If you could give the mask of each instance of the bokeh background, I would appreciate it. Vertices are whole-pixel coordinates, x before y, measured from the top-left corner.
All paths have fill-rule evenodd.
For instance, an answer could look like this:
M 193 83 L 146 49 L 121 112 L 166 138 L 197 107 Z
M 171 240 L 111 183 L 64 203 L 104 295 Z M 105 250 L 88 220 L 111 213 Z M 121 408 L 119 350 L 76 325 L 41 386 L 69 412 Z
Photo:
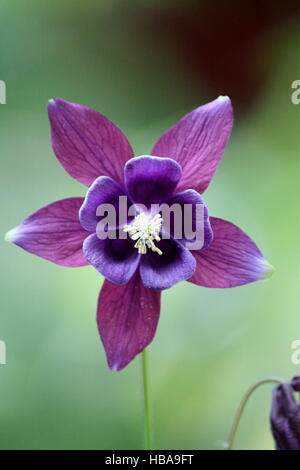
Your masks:
M 300 107 L 291 103 L 291 83 L 299 78 L 300 6 L 298 1 L 228 1 L 218 2 L 162 0 L 26 0 L 0 1 L 0 78 L 7 84 L 7 105 L 0 105 L 1 179 L 1 230 L 3 234 L 41 206 L 63 197 L 84 195 L 84 187 L 72 180 L 62 169 L 51 150 L 46 109 L 47 99 L 57 96 L 93 107 L 113 120 L 127 135 L 138 155 L 147 153 L 158 136 L 185 113 L 221 94 L 232 96 L 236 119 L 231 140 L 220 167 L 205 197 L 212 215 L 232 220 L 251 235 L 278 271 L 271 280 L 229 290 L 210 290 L 183 283 L 164 293 L 161 319 L 156 337 L 150 348 L 151 386 L 155 427 L 156 449 L 220 449 L 227 435 L 235 410 L 244 391 L 254 381 L 271 374 L 288 378 L 300 372 L 300 367 L 291 363 L 291 341 L 300 338 L 299 174 L 300 166 Z M 109 372 L 95 324 L 96 302 L 102 279 L 92 267 L 69 269 L 60 267 L 1 242 L 1 295 L 0 339 L 7 343 L 7 365 L 0 367 L 0 448 L 5 449 L 140 449 L 143 445 L 140 357 L 121 373 Z M 266 386 L 254 395 L 243 417 L 235 445 L 239 449 L 273 449 L 268 420 L 271 386 Z

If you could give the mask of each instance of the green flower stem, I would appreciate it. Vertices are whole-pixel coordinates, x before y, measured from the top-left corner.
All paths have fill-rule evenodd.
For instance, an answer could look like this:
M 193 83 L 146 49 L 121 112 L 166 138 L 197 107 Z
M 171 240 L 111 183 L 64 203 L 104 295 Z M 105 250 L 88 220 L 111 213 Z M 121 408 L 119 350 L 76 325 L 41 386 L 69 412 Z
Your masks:
M 142 359 L 142 367 L 143 389 L 144 415 L 145 439 L 145 450 L 152 450 L 152 437 L 151 414 L 150 408 L 149 391 L 149 377 L 148 360 L 148 356 L 147 351 L 148 350 L 144 349 L 141 355 Z
M 226 445 L 226 449 L 232 450 L 234 440 L 243 412 L 248 401 L 250 397 L 255 390 L 262 385 L 270 383 L 275 384 L 280 384 L 285 383 L 283 379 L 276 377 L 270 377 L 263 379 L 256 382 L 251 386 L 249 388 L 246 392 L 241 401 L 236 413 L 229 435 Z

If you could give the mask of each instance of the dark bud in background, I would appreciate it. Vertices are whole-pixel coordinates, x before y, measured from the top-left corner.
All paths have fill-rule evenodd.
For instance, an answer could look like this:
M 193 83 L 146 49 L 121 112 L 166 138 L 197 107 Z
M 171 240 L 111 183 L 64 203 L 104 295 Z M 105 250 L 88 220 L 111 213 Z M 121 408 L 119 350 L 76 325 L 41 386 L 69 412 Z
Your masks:
M 299 392 L 300 390 L 300 376 L 293 378 L 290 384 L 286 383 L 277 386 L 273 391 L 271 415 L 271 429 L 276 445 L 277 450 L 300 450 L 300 407 L 297 403 L 294 391 Z
M 291 384 L 291 385 L 294 391 L 300 392 L 300 376 L 296 376 L 292 379 Z
M 151 20 L 151 30 L 158 34 L 163 34 L 166 39 L 163 44 L 169 44 L 169 48 L 176 57 L 185 73 L 193 80 L 194 86 L 198 86 L 201 96 L 206 89 L 208 98 L 221 94 L 225 94 L 230 96 L 238 110 L 247 111 L 250 106 L 255 103 L 264 89 L 272 78 L 268 53 L 276 32 L 284 22 L 296 16 L 300 11 L 300 0 L 286 0 L 282 2 L 271 0 L 228 0 L 224 2 L 214 2 L 205 2 L 198 0 L 187 0 L 183 2 L 167 2 L 165 7 L 160 6 L 154 13 Z

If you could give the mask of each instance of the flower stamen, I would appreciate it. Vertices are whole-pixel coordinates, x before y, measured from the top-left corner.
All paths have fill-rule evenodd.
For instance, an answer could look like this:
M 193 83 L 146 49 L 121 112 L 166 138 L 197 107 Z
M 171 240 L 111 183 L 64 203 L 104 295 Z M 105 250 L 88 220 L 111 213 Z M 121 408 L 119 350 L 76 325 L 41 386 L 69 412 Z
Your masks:
M 159 235 L 163 220 L 160 214 L 156 214 L 155 216 L 151 218 L 145 213 L 141 213 L 135 217 L 133 222 L 124 226 L 123 231 L 128 233 L 131 239 L 136 241 L 134 247 L 138 249 L 138 254 L 146 254 L 148 249 L 162 256 L 162 251 L 155 245 L 154 241 L 159 242 L 161 239 Z

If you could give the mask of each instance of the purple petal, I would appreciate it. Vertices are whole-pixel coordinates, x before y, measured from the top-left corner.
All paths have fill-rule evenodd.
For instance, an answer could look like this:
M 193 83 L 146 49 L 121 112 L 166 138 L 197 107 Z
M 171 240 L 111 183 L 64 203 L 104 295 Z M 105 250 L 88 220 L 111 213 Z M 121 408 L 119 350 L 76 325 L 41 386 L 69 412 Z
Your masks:
M 212 241 L 213 237 L 213 233 L 210 224 L 208 210 L 200 194 L 193 190 L 187 190 L 180 193 L 175 194 L 167 203 L 170 207 L 175 204 L 181 209 L 182 219 L 182 224 L 178 223 L 178 227 L 183 236 L 182 240 L 185 244 L 188 242 L 196 245 L 197 240 L 200 247 L 199 249 L 203 249 L 208 247 Z M 176 226 L 177 228 L 176 218 L 172 217 L 170 226 L 171 230 L 170 231 L 172 238 L 176 238 Z M 188 235 L 191 229 L 193 233 L 198 232 L 196 236 Z M 201 212 L 197 213 L 197 205 L 201 210 Z
M 141 257 L 140 269 L 140 273 L 144 286 L 148 288 L 160 290 L 167 289 L 179 282 L 190 278 L 194 272 L 196 267 L 196 261 L 192 254 L 180 243 L 174 240 L 163 239 L 155 245 L 162 251 L 162 255 L 149 251 Z
M 99 239 L 96 234 L 91 234 L 85 241 L 83 247 L 84 258 L 92 265 L 106 278 L 116 284 L 122 285 L 128 282 L 134 274 L 139 264 L 140 256 L 134 247 L 134 243 L 129 239 L 114 239 L 108 238 L 104 240 Z
M 230 135 L 233 123 L 233 113 L 230 98 L 221 96 L 219 98 L 207 104 L 196 109 L 184 117 L 176 124 L 163 134 L 155 145 L 151 153 L 158 156 L 173 158 L 181 165 L 183 173 L 182 177 L 178 186 L 178 191 L 192 188 L 201 193 L 205 191 L 213 176 L 222 156 Z
M 54 152 L 62 165 L 69 174 L 78 181 L 88 186 L 99 176 L 109 176 L 122 184 L 123 179 L 123 170 L 125 162 L 129 159 L 133 157 L 133 151 L 128 141 L 121 131 L 108 119 L 99 113 L 87 107 L 65 101 L 59 98 L 49 101 L 48 110 L 51 126 L 52 144 Z
M 175 161 L 168 158 L 162 158 L 150 156 L 141 156 L 132 159 L 126 163 L 125 170 L 125 182 L 127 191 L 133 202 L 143 204 L 149 207 L 150 204 L 154 204 L 164 202 L 171 196 L 181 176 L 181 168 Z
M 80 210 L 79 215 L 81 225 L 88 231 L 95 232 L 98 222 L 103 218 L 96 215 L 97 209 L 101 204 L 112 204 L 115 209 L 116 216 L 118 216 L 118 210 L 119 196 L 125 195 L 125 192 L 119 184 L 109 177 L 101 176 L 95 180 L 89 189 L 84 200 L 84 202 Z M 117 226 L 117 219 L 115 226 Z
M 88 265 L 87 261 L 83 258 L 82 247 L 84 239 L 88 236 L 88 232 L 80 226 L 78 212 L 84 198 L 70 198 L 55 202 L 44 207 L 28 217 L 17 227 L 9 231 L 5 239 L 19 246 L 25 250 L 62 266 L 73 267 Z
M 217 218 L 211 217 L 210 220 L 214 236 L 212 243 L 207 249 L 193 253 L 197 261 L 197 267 L 194 275 L 188 281 L 205 287 L 220 288 L 224 288 L 233 287 L 249 283 L 268 278 L 272 275 L 274 268 L 266 261 L 261 252 L 255 244 L 243 231 L 233 224 L 227 221 Z
M 135 275 L 128 284 L 121 286 L 117 286 L 106 280 L 104 283 L 99 296 L 97 315 L 97 321 L 100 334 L 106 353 L 108 364 L 111 369 L 118 370 L 122 369 L 139 353 L 152 341 L 158 324 L 160 309 L 160 292 L 147 289 L 144 287 L 138 275 Z

